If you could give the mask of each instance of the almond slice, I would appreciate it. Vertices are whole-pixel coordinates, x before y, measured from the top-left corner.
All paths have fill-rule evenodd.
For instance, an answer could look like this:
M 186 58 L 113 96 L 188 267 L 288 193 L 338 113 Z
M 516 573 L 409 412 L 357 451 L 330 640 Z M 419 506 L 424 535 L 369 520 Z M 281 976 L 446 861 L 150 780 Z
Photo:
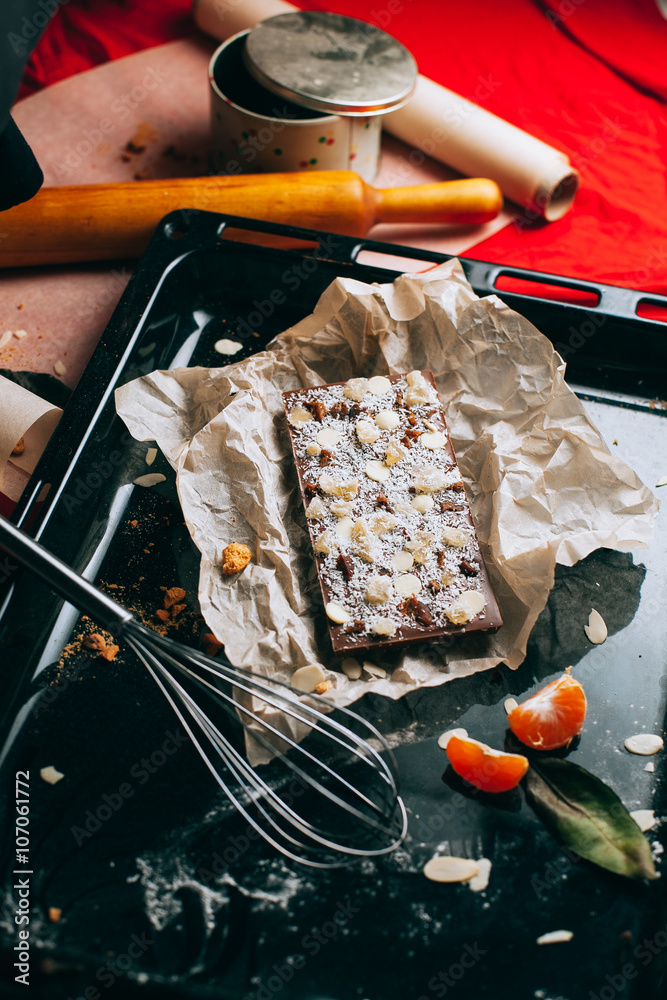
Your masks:
M 471 859 L 449 856 L 438 856 L 429 860 L 423 868 L 424 875 L 431 881 L 446 883 L 465 882 L 478 875 L 480 871 L 479 865 Z
M 400 422 L 400 416 L 396 411 L 388 410 L 381 410 L 375 416 L 375 421 L 378 427 L 384 430 L 393 430 L 397 428 Z
M 512 697 L 505 699 L 504 708 L 508 716 L 518 705 L 517 700 Z
M 400 550 L 392 555 L 391 560 L 392 566 L 399 572 L 404 572 L 408 570 L 413 566 L 414 560 L 413 554 L 405 550 Z
M 334 447 L 339 443 L 342 433 L 330 427 L 325 427 L 318 432 L 316 440 L 318 444 L 324 447 Z
M 645 832 L 653 828 L 656 824 L 655 814 L 654 810 L 644 809 L 631 811 L 630 815 L 637 824 L 642 832 Z
M 150 447 L 147 451 L 145 458 L 145 461 L 148 466 L 151 466 L 154 462 L 156 458 L 158 453 L 158 449 L 154 447 Z
M 441 734 L 437 741 L 438 745 L 441 749 L 446 750 L 448 742 L 453 735 L 463 739 L 467 738 L 468 734 L 466 729 L 462 728 L 454 728 Z
M 242 343 L 225 338 L 215 341 L 214 350 L 218 353 L 225 355 L 231 355 L 235 354 L 242 349 L 243 345 Z
M 435 431 L 437 432 L 427 432 L 422 434 L 419 440 L 421 445 L 430 450 L 435 450 L 444 448 L 446 443 L 446 439 L 443 433 Z
M 166 480 L 166 476 L 160 473 L 151 473 L 140 476 L 133 480 L 133 484 L 146 488 L 151 487 Z
M 655 754 L 663 748 L 664 742 L 660 736 L 653 734 L 645 733 L 641 733 L 636 735 L 629 737 L 624 741 L 624 745 L 627 750 L 634 754 L 648 756 Z
M 40 777 L 46 782 L 53 785 L 60 781 L 65 775 L 57 770 L 54 766 L 50 765 L 40 769 Z
M 348 540 L 351 538 L 354 525 L 354 521 L 349 517 L 343 517 L 337 521 L 334 529 L 336 533 L 341 539 Z
M 369 379 L 367 387 L 367 391 L 374 395 L 381 395 L 391 391 L 391 383 L 388 378 L 381 376 L 375 376 Z
M 325 608 L 326 616 L 332 621 L 338 624 L 342 624 L 348 621 L 351 616 L 343 606 L 335 602 L 328 602 Z
M 368 661 L 364 661 L 363 666 L 364 671 L 370 675 L 373 679 L 382 679 L 388 677 L 387 671 L 383 668 L 376 665 Z
M 592 609 L 589 616 L 588 625 L 584 625 L 584 630 L 590 642 L 594 644 L 602 644 L 606 639 L 608 635 L 606 624 L 604 620 L 597 610 Z
M 419 578 L 413 574 L 406 574 L 396 578 L 395 585 L 396 593 L 400 596 L 406 598 L 413 596 L 419 593 L 422 588 L 422 584 Z
M 572 931 L 563 929 L 559 929 L 543 934 L 535 940 L 538 945 L 545 945 L 559 943 L 568 943 L 574 936 Z
M 362 677 L 362 667 L 354 657 L 348 657 L 342 660 L 341 667 L 343 673 L 351 680 L 356 680 Z
M 479 858 L 477 862 L 479 869 L 479 873 L 467 882 L 469 889 L 474 892 L 480 892 L 487 888 L 492 866 L 492 862 L 486 858 Z
M 368 477 L 374 481 L 379 482 L 384 482 L 391 477 L 391 470 L 378 460 L 373 460 L 366 463 L 365 472 Z
M 291 686 L 307 693 L 313 693 L 317 686 L 326 680 L 324 672 L 318 664 L 308 664 L 296 670 L 290 680 Z
M 311 412 L 300 405 L 297 405 L 288 415 L 287 419 L 291 426 L 297 429 L 303 424 L 313 420 L 313 415 Z
M 435 501 L 433 497 L 427 494 L 422 494 L 415 497 L 411 502 L 411 507 L 420 513 L 425 513 L 433 509 L 435 504 Z

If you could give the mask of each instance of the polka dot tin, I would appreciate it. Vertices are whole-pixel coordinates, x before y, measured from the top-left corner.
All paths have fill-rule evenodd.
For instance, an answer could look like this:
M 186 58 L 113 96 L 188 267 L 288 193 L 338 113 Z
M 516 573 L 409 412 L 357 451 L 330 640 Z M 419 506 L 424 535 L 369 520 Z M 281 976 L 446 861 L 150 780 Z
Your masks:
M 312 170 L 354 170 L 368 183 L 374 180 L 379 169 L 381 113 L 403 106 L 413 91 L 418 70 L 408 50 L 385 32 L 353 18 L 316 12 L 297 12 L 270 18 L 248 31 L 239 32 L 221 45 L 213 55 L 209 68 L 211 95 L 211 167 L 217 174 Z

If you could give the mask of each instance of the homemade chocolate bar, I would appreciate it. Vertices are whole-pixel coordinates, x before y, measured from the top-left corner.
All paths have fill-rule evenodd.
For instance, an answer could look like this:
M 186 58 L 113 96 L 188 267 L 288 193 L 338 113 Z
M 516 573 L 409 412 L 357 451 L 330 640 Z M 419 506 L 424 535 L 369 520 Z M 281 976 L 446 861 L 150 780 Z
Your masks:
M 473 631 L 494 631 L 503 624 L 487 573 L 432 372 L 416 371 L 403 375 L 364 378 L 283 393 L 284 406 L 334 651 L 337 655 L 351 655 L 386 647 L 412 644 Z

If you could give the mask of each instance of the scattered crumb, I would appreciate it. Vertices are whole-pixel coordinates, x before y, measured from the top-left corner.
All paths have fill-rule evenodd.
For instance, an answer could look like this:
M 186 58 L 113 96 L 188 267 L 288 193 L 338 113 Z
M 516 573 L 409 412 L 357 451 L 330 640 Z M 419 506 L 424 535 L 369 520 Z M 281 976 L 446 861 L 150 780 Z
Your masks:
M 428 861 L 423 869 L 423 874 L 431 881 L 451 883 L 467 881 L 480 874 L 479 864 L 471 859 L 449 856 L 436 856 Z
M 316 694 L 321 695 L 325 693 L 333 687 L 333 683 L 330 679 L 326 679 L 318 684 L 314 689 Z
M 222 570 L 225 575 L 233 575 L 242 571 L 248 564 L 252 557 L 252 553 L 249 547 L 240 543 L 233 542 L 226 546 L 222 554 Z
M 45 782 L 54 785 L 64 777 L 64 773 L 59 772 L 54 766 L 50 765 L 40 769 L 40 776 Z
M 584 630 L 590 642 L 594 644 L 602 644 L 606 639 L 608 635 L 607 627 L 605 622 L 601 615 L 594 609 L 590 612 L 588 624 L 584 626 Z
M 653 734 L 642 733 L 629 737 L 624 742 L 625 748 L 630 752 L 635 754 L 648 756 L 656 753 L 662 749 L 664 742 L 660 736 Z
M 62 909 L 57 907 L 49 907 L 48 912 L 48 916 L 50 921 L 56 923 L 60 921 L 62 914 Z
M 112 641 L 108 641 L 101 633 L 92 633 L 83 639 L 82 645 L 87 651 L 95 652 L 102 658 L 110 662 L 114 660 L 119 651 L 119 646 Z
M 180 604 L 176 604 L 171 607 L 171 614 L 172 618 L 176 618 L 186 607 L 185 602 Z
M 201 641 L 205 646 L 205 651 L 208 656 L 213 657 L 222 649 L 223 645 L 212 633 L 204 633 L 201 637 Z
M 20 310 L 24 309 L 24 303 L 20 303 L 17 307 L 18 310 Z
M 632 818 L 637 824 L 642 832 L 645 832 L 653 828 L 656 824 L 656 822 L 654 810 L 645 809 L 641 809 L 630 812 Z
M 186 595 L 186 591 L 182 588 L 178 587 L 172 587 L 167 589 L 164 598 L 164 608 L 168 609 L 179 602 L 183 601 Z
M 138 521 L 135 519 L 129 522 L 131 527 L 136 529 L 138 526 Z
M 157 448 L 152 447 L 147 450 L 145 461 L 148 466 L 151 466 L 155 460 L 157 456 L 158 452 Z
M 27 331 L 22 329 L 14 331 L 13 336 L 17 339 L 21 340 L 27 336 Z
M 476 861 L 479 868 L 478 874 L 468 881 L 468 887 L 475 892 L 480 892 L 487 888 L 489 880 L 492 863 L 488 858 L 481 858 Z
M 168 621 L 170 616 L 168 611 L 164 609 L 157 609 L 155 613 L 158 619 L 164 622 Z
M 655 763 L 651 761 L 649 762 L 648 762 L 644 768 L 644 771 L 651 773 L 655 773 Z
M 138 477 L 132 481 L 133 483 L 142 487 L 151 487 L 166 480 L 166 476 L 159 473 L 150 473 Z
M 613 441 L 613 445 L 618 445 L 618 439 L 614 439 Z
M 566 930 L 555 930 L 544 934 L 537 938 L 536 943 L 540 945 L 569 942 L 574 936 L 572 931 Z
M 23 437 L 21 437 L 12 450 L 11 455 L 15 456 L 19 456 L 23 454 L 25 449 L 25 442 Z

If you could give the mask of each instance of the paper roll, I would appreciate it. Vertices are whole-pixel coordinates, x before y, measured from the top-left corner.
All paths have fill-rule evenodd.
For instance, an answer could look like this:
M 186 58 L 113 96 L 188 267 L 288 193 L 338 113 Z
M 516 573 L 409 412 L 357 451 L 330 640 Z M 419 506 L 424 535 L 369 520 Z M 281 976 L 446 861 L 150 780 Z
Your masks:
M 563 153 L 420 74 L 414 95 L 405 106 L 383 117 L 383 128 L 401 140 L 465 175 L 487 177 L 497 182 L 506 196 L 536 216 L 553 222 L 563 216 L 572 205 L 579 183 L 579 175 Z M 250 28 L 267 17 L 300 9 L 284 0 L 194 0 L 193 11 L 195 21 L 200 30 L 223 41 L 238 31 Z
M 0 490 L 13 500 L 17 500 L 21 490 L 21 481 L 13 477 L 4 478 L 8 462 L 29 474 L 33 471 L 62 413 L 61 409 L 56 407 L 4 377 L 0 375 Z M 22 454 L 11 455 L 20 440 L 24 440 Z

